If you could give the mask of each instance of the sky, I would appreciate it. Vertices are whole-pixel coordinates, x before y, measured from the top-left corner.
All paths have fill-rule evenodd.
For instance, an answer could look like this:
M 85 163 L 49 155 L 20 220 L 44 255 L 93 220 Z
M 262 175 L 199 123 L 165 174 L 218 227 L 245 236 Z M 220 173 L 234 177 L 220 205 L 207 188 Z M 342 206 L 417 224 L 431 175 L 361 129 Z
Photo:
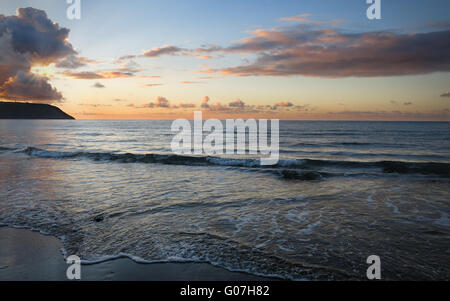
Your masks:
M 381 19 L 369 20 L 365 12 L 370 5 L 364 0 L 305 0 L 301 1 L 267 0 L 185 0 L 146 1 L 81 0 L 81 18 L 70 20 L 66 13 L 69 6 L 65 0 L 5 0 L 0 2 L 0 100 L 49 103 L 57 106 L 78 119 L 162 119 L 193 118 L 193 111 L 202 109 L 204 118 L 272 118 L 298 120 L 450 120 L 450 2 L 446 0 L 425 1 L 413 0 L 381 0 Z

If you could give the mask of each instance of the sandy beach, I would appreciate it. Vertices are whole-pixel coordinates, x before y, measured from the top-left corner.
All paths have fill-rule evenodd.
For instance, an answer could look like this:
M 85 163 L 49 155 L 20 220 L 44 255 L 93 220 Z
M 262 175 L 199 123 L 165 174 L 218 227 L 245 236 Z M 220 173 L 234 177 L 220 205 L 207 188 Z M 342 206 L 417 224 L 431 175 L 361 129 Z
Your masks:
M 45 235 L 29 230 L 0 227 L 0 281 L 66 281 L 66 271 L 67 267 L 62 254 L 62 242 L 54 237 Z M 169 263 L 139 264 L 126 257 L 90 265 L 81 265 L 81 280 L 86 281 L 244 281 L 271 280 L 243 273 L 233 272 L 205 263 Z

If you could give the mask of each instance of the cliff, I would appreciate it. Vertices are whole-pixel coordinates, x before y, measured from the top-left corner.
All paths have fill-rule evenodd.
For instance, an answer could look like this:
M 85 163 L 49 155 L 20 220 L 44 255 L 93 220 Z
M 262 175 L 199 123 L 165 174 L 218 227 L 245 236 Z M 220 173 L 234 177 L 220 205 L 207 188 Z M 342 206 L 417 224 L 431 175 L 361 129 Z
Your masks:
M 0 102 L 0 119 L 74 119 L 73 117 L 67 114 L 61 110 L 57 107 L 51 105 L 45 104 L 24 103 L 6 102 Z

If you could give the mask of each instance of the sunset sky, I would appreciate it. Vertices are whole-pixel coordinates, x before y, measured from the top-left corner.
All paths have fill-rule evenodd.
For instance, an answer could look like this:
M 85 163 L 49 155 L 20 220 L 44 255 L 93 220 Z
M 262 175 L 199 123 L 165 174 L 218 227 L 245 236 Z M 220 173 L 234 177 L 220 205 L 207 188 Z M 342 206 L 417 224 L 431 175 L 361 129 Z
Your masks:
M 193 110 L 202 110 L 206 118 L 254 118 L 356 120 L 450 120 L 450 2 L 446 0 L 427 1 L 415 0 L 382 0 L 382 20 L 367 20 L 365 0 L 306 0 L 302 1 L 266 0 L 117 1 L 103 0 L 81 0 L 82 14 L 80 21 L 66 18 L 66 0 L 0 1 L 0 99 L 7 101 L 29 101 L 54 104 L 78 119 L 160 119 L 193 118 Z

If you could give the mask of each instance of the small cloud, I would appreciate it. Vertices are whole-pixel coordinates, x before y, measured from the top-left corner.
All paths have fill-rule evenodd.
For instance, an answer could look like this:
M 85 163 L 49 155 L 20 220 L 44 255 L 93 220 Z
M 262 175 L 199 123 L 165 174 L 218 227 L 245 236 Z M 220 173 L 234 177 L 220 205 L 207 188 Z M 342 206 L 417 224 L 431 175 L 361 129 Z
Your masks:
M 97 104 L 81 103 L 77 105 L 84 106 L 88 106 L 96 108 L 99 107 L 110 107 L 113 105 L 109 104 Z
M 230 107 L 240 108 L 244 108 L 245 107 L 245 103 L 242 100 L 238 99 L 237 100 L 230 103 L 229 104 Z
M 274 105 L 276 107 L 291 107 L 294 105 L 290 102 L 281 102 Z
M 184 84 L 202 84 L 205 82 L 193 81 L 182 81 L 179 83 Z
M 136 55 L 126 55 L 121 57 L 120 56 L 119 60 L 125 60 L 132 59 L 136 58 Z
M 106 79 L 125 78 L 132 77 L 133 75 L 132 73 L 128 72 L 113 71 L 103 72 L 92 72 L 87 71 L 83 72 L 66 72 L 62 73 L 64 76 L 76 79 L 84 80 L 101 79 Z
M 149 108 L 156 108 L 175 109 L 182 109 L 195 108 L 196 106 L 195 104 L 191 103 L 182 103 L 171 105 L 169 100 L 164 97 L 160 96 L 158 96 L 154 102 L 151 102 L 146 104 L 140 105 L 136 105 L 132 103 L 131 103 L 126 106 L 138 109 Z
M 450 92 L 446 92 L 446 93 L 441 94 L 440 97 L 450 97 Z
M 96 83 L 91 87 L 98 88 L 104 88 L 106 87 L 102 84 L 98 82 Z
M 411 102 L 404 102 L 403 105 L 408 106 L 414 104 Z
M 174 46 L 164 46 L 162 47 L 155 47 L 149 50 L 144 51 L 144 56 L 147 57 L 153 58 L 154 57 L 158 57 L 164 55 L 176 55 L 184 51 L 184 50 L 178 47 Z
M 150 83 L 146 84 L 143 84 L 140 86 L 145 87 L 154 87 L 161 86 L 164 84 L 158 83 Z
M 144 79 L 152 79 L 161 78 L 161 76 L 154 76 L 144 75 L 140 75 L 137 77 Z
M 310 105 L 308 104 L 304 104 L 306 105 L 298 105 L 294 106 L 294 109 L 300 111 L 304 111 L 306 112 L 310 110 Z
M 214 111 L 228 111 L 231 109 L 228 107 L 223 105 L 219 102 L 215 103 L 215 104 L 210 106 L 209 109 L 209 110 Z
M 176 108 L 195 108 L 196 106 L 195 104 L 191 103 L 181 103 L 179 104 L 177 104 L 179 105 L 174 107 Z
M 210 105 L 209 104 L 210 98 L 207 96 L 205 96 L 202 101 L 201 108 L 209 108 Z
M 300 15 L 289 17 L 284 17 L 279 19 L 282 21 L 294 21 L 300 23 L 306 23 L 310 21 L 309 18 L 310 17 L 313 15 L 309 14 L 300 14 Z
M 204 65 L 203 65 L 201 70 L 194 71 L 197 73 L 204 74 L 214 74 L 218 72 L 219 71 L 211 68 L 211 67 Z
M 94 65 L 99 64 L 99 62 L 82 57 L 74 55 L 70 55 L 65 58 L 61 60 L 57 63 L 54 65 L 58 68 L 72 69 L 76 69 L 88 65 Z
M 155 102 L 155 107 L 157 107 L 168 108 L 170 105 L 169 101 L 164 97 L 160 96 L 158 96 Z
M 156 102 L 152 102 L 138 106 L 137 106 L 133 104 L 130 104 L 127 106 L 141 109 L 144 108 L 168 108 L 172 107 L 170 105 L 169 99 L 168 101 L 165 97 L 159 96 L 158 96 L 155 101 Z

